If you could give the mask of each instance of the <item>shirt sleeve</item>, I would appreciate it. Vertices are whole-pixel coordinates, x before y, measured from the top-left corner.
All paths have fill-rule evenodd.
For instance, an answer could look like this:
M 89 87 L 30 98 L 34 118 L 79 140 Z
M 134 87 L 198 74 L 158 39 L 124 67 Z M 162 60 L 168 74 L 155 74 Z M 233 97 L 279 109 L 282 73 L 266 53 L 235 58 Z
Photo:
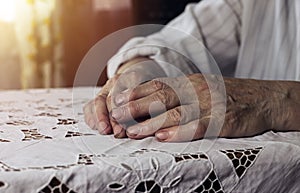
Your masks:
M 217 63 L 224 76 L 233 76 L 238 56 L 240 41 L 240 35 L 242 19 L 242 11 L 243 9 L 242 0 L 204 0 L 197 4 L 189 4 L 183 13 L 172 21 L 161 30 L 156 33 L 146 37 L 137 37 L 130 40 L 120 49 L 116 55 L 109 60 L 108 65 L 108 76 L 112 78 L 121 64 L 134 58 L 141 56 L 146 56 L 156 61 L 162 68 L 168 76 L 172 77 L 177 76 L 181 73 L 187 74 L 199 72 L 200 65 L 205 63 L 204 59 L 207 55 L 206 48 Z M 173 67 L 170 68 L 170 63 Z

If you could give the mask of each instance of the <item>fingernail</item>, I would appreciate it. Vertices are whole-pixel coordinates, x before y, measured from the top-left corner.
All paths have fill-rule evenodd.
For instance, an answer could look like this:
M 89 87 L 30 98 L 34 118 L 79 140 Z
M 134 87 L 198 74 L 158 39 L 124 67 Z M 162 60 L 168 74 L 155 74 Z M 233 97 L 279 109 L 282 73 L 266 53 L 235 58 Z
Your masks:
M 115 109 L 113 109 L 112 112 L 112 117 L 116 120 L 120 119 L 121 117 L 122 119 L 122 114 L 121 110 Z
M 101 122 L 98 123 L 98 128 L 102 133 L 106 128 L 107 130 L 108 124 L 106 122 L 101 121 Z
M 116 127 L 115 125 L 114 132 L 114 137 L 118 138 L 121 133 L 122 133 L 123 129 L 121 126 L 117 125 Z
M 139 128 L 131 127 L 127 129 L 128 134 L 132 136 L 135 136 L 139 134 L 140 133 L 140 129 Z
M 159 140 L 163 141 L 167 139 L 169 137 L 169 133 L 167 132 L 160 132 L 156 134 L 156 136 Z

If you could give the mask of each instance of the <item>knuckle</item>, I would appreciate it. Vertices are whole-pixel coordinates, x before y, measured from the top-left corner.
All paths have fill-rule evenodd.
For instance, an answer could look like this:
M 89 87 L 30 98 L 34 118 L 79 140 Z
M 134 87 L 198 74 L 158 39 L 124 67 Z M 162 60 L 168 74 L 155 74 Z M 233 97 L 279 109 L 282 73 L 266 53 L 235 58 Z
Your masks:
M 127 97 L 129 97 L 133 99 L 137 98 L 138 94 L 138 88 L 136 87 L 134 88 L 132 88 L 129 92 Z
M 93 103 L 96 103 L 106 101 L 106 98 L 108 97 L 101 95 L 103 94 L 99 94 L 94 100 Z
M 181 106 L 180 110 L 181 118 L 181 123 L 184 124 L 185 124 L 196 118 L 199 118 L 200 115 L 199 108 L 192 105 L 187 106 L 183 105 L 185 106 Z
M 164 86 L 163 81 L 162 83 L 161 79 L 155 79 L 151 81 L 152 86 L 151 84 L 151 86 L 157 90 L 162 89 Z
M 195 73 L 187 76 L 189 77 L 187 78 L 192 79 L 196 79 L 194 78 L 199 79 L 204 79 L 203 75 L 199 73 Z
M 165 90 L 161 90 L 157 92 L 154 99 L 155 101 L 159 101 L 163 103 L 163 104 L 167 104 L 168 100 L 168 96 L 166 95 L 168 95 L 166 91 Z
M 153 129 L 154 127 L 155 129 L 155 123 L 158 123 L 156 122 L 155 121 L 151 119 L 148 119 L 142 123 L 141 122 L 141 126 L 142 124 L 141 129 L 145 129 L 145 128 L 149 130 Z
M 179 123 L 181 120 L 182 112 L 180 108 L 175 108 L 169 111 L 169 116 L 168 118 L 174 122 Z
M 130 111 L 131 114 L 136 115 L 140 110 L 140 105 L 136 102 L 130 102 L 129 104 L 128 102 L 128 107 Z
M 100 106 L 104 103 L 106 99 L 105 99 L 101 97 L 96 97 L 98 98 L 94 98 L 96 99 L 90 104 L 92 108 L 96 108 Z

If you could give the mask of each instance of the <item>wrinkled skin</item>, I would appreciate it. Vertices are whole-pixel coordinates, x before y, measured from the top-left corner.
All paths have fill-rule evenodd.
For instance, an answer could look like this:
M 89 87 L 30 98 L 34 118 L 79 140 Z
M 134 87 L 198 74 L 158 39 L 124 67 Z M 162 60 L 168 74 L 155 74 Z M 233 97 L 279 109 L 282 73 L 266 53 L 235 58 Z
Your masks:
M 210 120 L 214 116 L 211 112 L 212 104 L 217 108 L 221 109 L 226 106 L 225 122 L 222 128 L 218 134 L 219 137 L 240 137 L 251 136 L 262 133 L 273 128 L 269 120 L 273 117 L 270 110 L 275 104 L 264 97 L 270 95 L 269 82 L 262 83 L 254 80 L 232 79 L 225 79 L 226 89 L 227 93 L 219 93 L 218 84 L 220 84 L 218 78 L 213 82 L 217 87 L 209 89 L 204 77 L 200 74 L 195 74 L 187 77 L 157 79 L 143 84 L 133 89 L 116 96 L 116 101 L 119 101 L 118 106 L 112 110 L 112 117 L 117 121 L 121 123 L 125 123 L 133 118 L 139 118 L 148 115 L 150 106 L 152 105 L 152 113 L 158 115 L 150 119 L 127 128 L 127 135 L 131 138 L 138 139 L 154 135 L 161 141 L 173 142 L 182 141 L 188 141 L 203 138 Z M 211 94 L 215 94 L 217 101 L 211 101 Z M 218 117 L 218 111 L 214 114 Z M 223 102 L 227 100 L 227 104 Z M 167 111 L 164 113 L 165 107 Z
M 113 134 L 117 138 L 121 138 L 126 137 L 125 125 L 116 121 L 110 116 L 112 108 L 116 108 L 115 102 L 112 100 L 112 96 L 116 95 L 125 90 L 131 89 L 144 82 L 165 75 L 160 73 L 155 73 L 158 71 L 162 71 L 159 66 L 148 59 L 142 58 L 136 58 L 138 59 L 128 62 L 127 64 L 130 68 L 128 67 L 119 74 L 108 80 L 95 99 L 88 102 L 84 107 L 85 121 L 88 126 L 93 129 L 98 129 L 99 133 L 105 135 L 109 134 Z M 149 66 L 148 69 L 144 66 L 146 65 Z
M 227 138 L 252 136 L 263 133 L 269 130 L 285 130 L 285 128 L 298 129 L 299 121 L 296 121 L 294 126 L 290 124 L 293 114 L 284 112 L 292 112 L 291 105 L 300 104 L 291 100 L 288 89 L 284 89 L 283 85 L 275 81 L 267 81 L 246 79 L 224 78 L 226 92 L 222 92 L 222 78 L 211 75 L 207 75 L 211 81 L 209 85 L 202 74 L 195 74 L 184 77 L 170 78 L 154 78 L 141 71 L 132 71 L 127 73 L 121 78 L 119 74 L 114 78 L 108 81 L 97 98 L 87 104 L 84 109 L 86 122 L 92 128 L 98 129 L 101 134 L 113 134 L 118 138 L 128 137 L 134 139 L 141 139 L 150 136 L 155 136 L 159 141 L 168 142 L 178 142 L 194 140 L 203 138 L 207 130 L 209 122 L 217 121 L 222 118 L 222 113 L 225 114 L 224 124 L 221 125 L 220 130 L 216 135 L 219 137 L 229 137 Z M 212 104 L 216 110 L 212 113 Z M 123 84 L 123 86 L 115 87 Z

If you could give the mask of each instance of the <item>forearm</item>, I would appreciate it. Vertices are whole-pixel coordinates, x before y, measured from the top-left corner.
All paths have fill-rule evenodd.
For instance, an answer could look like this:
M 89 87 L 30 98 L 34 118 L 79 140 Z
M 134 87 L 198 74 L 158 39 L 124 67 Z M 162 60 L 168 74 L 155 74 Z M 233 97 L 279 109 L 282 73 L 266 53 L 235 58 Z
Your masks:
M 278 125 L 273 125 L 274 130 L 277 131 L 300 131 L 300 82 L 284 81 L 275 81 L 276 87 L 274 88 L 278 89 L 278 94 L 275 96 L 277 96 L 274 101 L 276 103 L 275 107 L 277 108 L 273 109 L 275 117 L 275 123 Z

